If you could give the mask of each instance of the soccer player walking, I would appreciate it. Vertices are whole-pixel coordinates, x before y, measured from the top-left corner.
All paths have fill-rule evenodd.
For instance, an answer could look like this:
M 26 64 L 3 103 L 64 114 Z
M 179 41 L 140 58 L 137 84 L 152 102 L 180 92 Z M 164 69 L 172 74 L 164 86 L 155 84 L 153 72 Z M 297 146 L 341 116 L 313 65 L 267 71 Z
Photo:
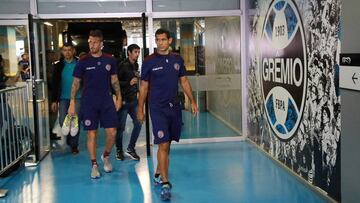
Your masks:
M 188 97 L 191 103 L 191 111 L 195 116 L 198 112 L 198 108 L 196 103 L 192 94 L 192 89 L 188 80 L 185 75 L 185 71 L 184 62 L 180 55 L 170 52 L 169 48 L 172 41 L 169 31 L 162 29 L 158 29 L 155 34 L 157 49 L 155 53 L 145 58 L 142 66 L 140 92 L 139 96 L 138 117 L 139 121 L 144 122 L 144 113 L 143 108 L 146 97 L 149 95 L 149 106 L 154 138 L 154 143 L 158 144 L 157 159 L 158 163 L 154 179 L 154 183 L 162 185 L 161 192 L 161 198 L 168 201 L 171 197 L 171 191 L 172 186 L 169 180 L 168 174 L 169 164 L 169 156 L 171 141 L 179 141 L 181 132 L 182 121 L 180 101 L 178 97 L 178 84 L 179 80 L 183 90 Z

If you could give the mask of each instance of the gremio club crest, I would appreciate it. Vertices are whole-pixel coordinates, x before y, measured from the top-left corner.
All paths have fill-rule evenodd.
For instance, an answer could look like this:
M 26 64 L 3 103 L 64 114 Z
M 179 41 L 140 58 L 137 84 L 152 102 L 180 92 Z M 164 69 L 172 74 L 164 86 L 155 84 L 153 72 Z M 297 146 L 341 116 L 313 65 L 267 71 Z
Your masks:
M 307 66 L 305 38 L 303 26 L 297 7 L 292 0 L 273 0 L 266 15 L 261 37 L 259 69 L 261 77 L 261 83 L 264 102 L 267 119 L 273 131 L 278 138 L 282 140 L 287 140 L 291 139 L 298 129 L 302 116 L 306 97 L 307 79 Z

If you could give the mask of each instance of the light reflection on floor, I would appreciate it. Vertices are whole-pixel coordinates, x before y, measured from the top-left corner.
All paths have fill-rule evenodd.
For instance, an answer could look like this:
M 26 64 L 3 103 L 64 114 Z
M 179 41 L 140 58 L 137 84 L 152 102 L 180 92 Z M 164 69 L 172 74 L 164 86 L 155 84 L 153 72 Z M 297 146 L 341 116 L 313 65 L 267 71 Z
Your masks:
M 301 183 L 246 141 L 238 142 L 177 145 L 172 146 L 169 176 L 173 184 L 173 192 L 172 202 L 181 203 L 202 203 L 223 202 L 227 203 L 278 202 L 282 203 L 297 202 L 326 202 L 321 198 Z M 145 144 L 144 128 L 136 149 L 141 156 L 140 162 L 130 160 L 120 161 L 115 160 L 114 151 L 112 153 L 112 160 L 115 169 L 111 174 L 104 173 L 101 166 L 102 176 L 99 180 L 90 180 L 90 163 L 85 145 L 85 134 L 81 134 L 80 154 L 73 156 L 62 140 L 53 144 L 54 150 L 41 163 L 38 167 L 24 167 L 5 178 L 0 178 L 0 185 L 2 189 L 9 189 L 8 196 L 0 198 L 0 202 L 18 203 L 73 203 L 83 202 L 96 203 L 155 203 L 162 202 L 159 197 L 159 188 L 152 185 L 151 179 L 156 163 L 154 157 L 146 157 L 144 145 Z M 98 159 L 100 163 L 100 154 L 103 150 L 104 142 L 104 132 L 100 131 L 99 138 Z M 131 125 L 127 125 L 126 132 L 130 133 Z M 124 143 L 128 143 L 128 136 L 124 136 Z M 232 132 L 228 128 L 221 132 Z M 154 146 L 152 152 L 157 151 Z

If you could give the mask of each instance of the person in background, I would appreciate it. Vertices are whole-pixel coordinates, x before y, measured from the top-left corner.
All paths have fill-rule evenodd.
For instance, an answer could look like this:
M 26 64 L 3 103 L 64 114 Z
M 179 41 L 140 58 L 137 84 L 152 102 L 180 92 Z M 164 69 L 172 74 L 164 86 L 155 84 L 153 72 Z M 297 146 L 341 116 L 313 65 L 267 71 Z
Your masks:
M 53 83 L 54 63 L 59 62 L 58 55 L 55 51 L 51 50 L 47 50 L 46 53 L 46 69 L 47 87 L 49 98 L 49 103 L 48 101 L 49 107 L 49 111 L 50 139 L 53 140 L 58 140 L 62 138 L 55 133 L 54 134 L 53 130 L 56 124 L 57 124 L 58 112 L 52 112 L 51 103 L 51 97 L 53 93 Z M 41 73 L 39 74 L 44 74 L 40 71 Z
M 78 60 L 75 56 L 75 49 L 71 43 L 65 43 L 61 50 L 63 57 L 58 61 L 54 63 L 52 78 L 52 84 L 53 88 L 51 93 L 51 109 L 53 113 L 59 112 L 59 120 L 60 126 L 63 126 L 67 111 L 70 104 L 71 92 L 71 88 L 73 81 L 73 72 Z M 79 143 L 79 136 L 80 132 L 79 130 L 75 133 L 68 132 L 66 135 L 66 142 L 74 155 L 79 153 L 78 147 Z M 75 110 L 77 114 L 79 114 L 80 108 L 80 93 L 79 91 L 75 98 L 77 100 Z M 75 125 L 79 126 L 80 122 L 78 118 L 75 122 L 78 122 Z
M 29 57 L 28 52 L 27 54 L 26 52 L 21 55 L 21 59 L 18 64 L 19 66 L 21 77 L 23 81 L 27 81 L 25 80 L 30 79 L 30 68 Z
M 137 61 L 140 53 L 140 47 L 135 44 L 130 44 L 127 48 L 128 57 L 123 61 L 119 65 L 118 73 L 118 77 L 121 88 L 121 92 L 123 104 L 121 108 L 118 112 L 119 125 L 117 129 L 116 144 L 117 152 L 116 156 L 117 160 L 124 160 L 124 155 L 122 143 L 127 117 L 129 114 L 132 119 L 133 123 L 133 129 L 131 135 L 130 141 L 126 150 L 124 154 L 134 160 L 140 160 L 140 158 L 136 152 L 135 147 L 138 138 L 141 130 L 141 123 L 137 120 L 138 97 L 139 69 Z
M 2 90 L 6 88 L 8 86 L 14 85 L 15 81 L 13 81 L 6 76 L 5 73 L 3 63 L 4 65 L 3 59 L 1 54 L 0 56 L 0 135 L 4 135 L 6 130 L 10 125 L 14 125 L 15 119 L 13 116 L 11 109 L 7 102 L 7 98 L 5 93 L 1 91 Z M 5 125 L 3 124 L 8 123 L 8 125 L 3 126 Z

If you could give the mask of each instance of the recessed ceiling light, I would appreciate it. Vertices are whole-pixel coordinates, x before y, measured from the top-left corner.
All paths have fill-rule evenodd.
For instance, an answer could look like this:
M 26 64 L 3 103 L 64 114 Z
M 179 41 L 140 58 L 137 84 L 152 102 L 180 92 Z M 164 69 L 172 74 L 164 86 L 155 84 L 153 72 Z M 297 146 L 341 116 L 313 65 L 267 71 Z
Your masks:
M 67 6 L 63 4 L 56 6 L 59 8 L 65 8 Z
M 167 7 L 165 5 L 161 4 L 159 4 L 158 7 L 162 8 Z
M 53 27 L 52 26 L 54 25 L 52 23 L 48 22 L 44 22 L 45 25 Z

